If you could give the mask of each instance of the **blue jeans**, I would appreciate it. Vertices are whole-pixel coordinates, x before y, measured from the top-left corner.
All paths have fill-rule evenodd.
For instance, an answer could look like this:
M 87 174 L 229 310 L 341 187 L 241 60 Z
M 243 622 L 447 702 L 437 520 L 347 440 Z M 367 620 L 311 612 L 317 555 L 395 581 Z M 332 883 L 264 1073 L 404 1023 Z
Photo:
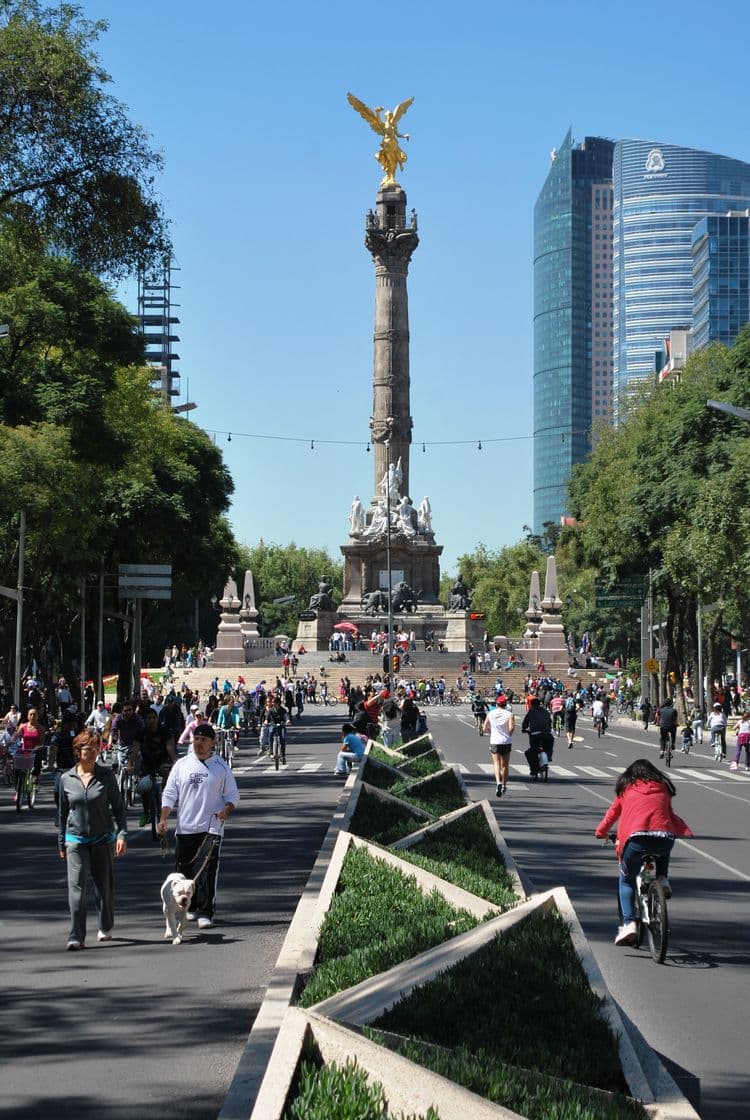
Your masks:
M 636 920 L 635 893 L 636 877 L 639 871 L 645 855 L 650 854 L 655 855 L 657 875 L 668 875 L 669 859 L 674 843 L 674 838 L 658 836 L 636 836 L 627 841 L 620 861 L 619 896 L 623 924 Z

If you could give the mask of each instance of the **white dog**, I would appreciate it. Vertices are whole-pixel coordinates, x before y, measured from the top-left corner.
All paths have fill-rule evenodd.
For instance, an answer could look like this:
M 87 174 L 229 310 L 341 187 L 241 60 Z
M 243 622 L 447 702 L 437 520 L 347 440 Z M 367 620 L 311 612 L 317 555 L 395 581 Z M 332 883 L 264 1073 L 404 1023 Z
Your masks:
M 184 877 L 176 871 L 168 875 L 161 887 L 161 896 L 163 903 L 163 910 L 166 920 L 165 940 L 171 938 L 173 945 L 181 944 L 182 940 L 182 934 L 195 887 L 195 881 Z

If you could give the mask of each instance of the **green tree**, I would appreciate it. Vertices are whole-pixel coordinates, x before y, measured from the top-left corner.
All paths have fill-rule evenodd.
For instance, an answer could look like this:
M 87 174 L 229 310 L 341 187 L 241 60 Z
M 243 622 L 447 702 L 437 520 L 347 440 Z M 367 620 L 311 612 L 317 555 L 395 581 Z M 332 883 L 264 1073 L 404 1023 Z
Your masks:
M 487 616 L 486 627 L 491 636 L 498 634 L 516 637 L 523 632 L 525 625 L 524 613 L 528 606 L 530 578 L 533 570 L 544 572 L 546 557 L 534 540 L 528 537 L 516 544 L 492 551 L 480 543 L 473 552 L 459 557 L 458 568 L 472 594 L 472 609 L 485 612 Z
M 296 633 L 299 613 L 307 608 L 311 596 L 316 593 L 321 577 L 328 577 L 333 587 L 333 599 L 335 607 L 340 602 L 343 579 L 343 562 L 332 559 L 326 549 L 298 547 L 294 542 L 284 546 L 261 541 L 253 547 L 241 546 L 237 571 L 238 585 L 241 589 L 245 570 L 252 570 L 256 592 L 256 604 L 261 613 L 263 635 L 268 636 L 283 633 L 293 637 Z M 292 602 L 274 602 L 292 596 Z
M 135 266 L 165 254 L 168 242 L 165 223 L 154 190 L 154 176 L 161 166 L 161 157 L 151 149 L 145 132 L 129 120 L 125 107 L 105 89 L 110 79 L 99 63 L 94 46 L 108 25 L 86 20 L 77 5 L 62 3 L 47 7 L 37 0 L 0 0 L 0 216 L 13 222 L 17 237 L 38 246 L 51 244 L 91 271 L 116 275 L 132 272 Z

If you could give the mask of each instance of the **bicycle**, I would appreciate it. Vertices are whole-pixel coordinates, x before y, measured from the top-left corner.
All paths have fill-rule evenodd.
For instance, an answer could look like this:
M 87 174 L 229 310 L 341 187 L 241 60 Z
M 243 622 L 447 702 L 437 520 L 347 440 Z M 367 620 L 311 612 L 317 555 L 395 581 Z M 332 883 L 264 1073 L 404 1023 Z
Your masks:
M 285 747 L 285 729 L 283 724 L 274 724 L 271 729 L 271 752 L 274 762 L 275 769 L 278 771 L 281 763 L 286 764 Z
M 605 734 L 606 726 L 606 718 L 602 715 L 593 716 L 593 722 L 597 732 L 597 738 L 601 737 Z
M 38 779 L 33 772 L 34 754 L 23 754 L 17 753 L 14 760 L 15 778 L 15 799 L 16 811 L 20 813 L 25 798 L 29 810 L 35 806 L 38 784 Z
M 660 758 L 663 757 L 667 768 L 671 768 L 672 758 L 674 750 L 674 746 L 670 730 L 666 728 L 660 731 L 661 747 Z
M 118 787 L 124 804 L 131 809 L 134 806 L 137 794 L 137 778 L 133 769 L 130 768 L 128 757 L 124 755 L 120 752 L 116 752 L 115 758 L 118 771 L 117 775 Z
M 643 858 L 636 880 L 635 896 L 636 902 L 636 934 L 635 947 L 640 949 L 643 939 L 643 932 L 645 927 L 652 959 L 659 964 L 663 963 L 667 954 L 670 932 L 667 903 L 668 894 L 664 884 L 658 881 L 656 867 L 656 855 L 646 853 Z M 611 832 L 608 839 L 613 843 L 617 834 Z
M 477 731 L 480 737 L 484 735 L 484 725 L 487 713 L 486 711 L 479 710 L 475 710 L 474 713 L 476 723 Z
M 232 731 L 228 729 L 220 728 L 216 729 L 217 741 L 217 755 L 223 759 L 231 769 L 233 766 L 233 759 L 234 749 L 232 739 Z

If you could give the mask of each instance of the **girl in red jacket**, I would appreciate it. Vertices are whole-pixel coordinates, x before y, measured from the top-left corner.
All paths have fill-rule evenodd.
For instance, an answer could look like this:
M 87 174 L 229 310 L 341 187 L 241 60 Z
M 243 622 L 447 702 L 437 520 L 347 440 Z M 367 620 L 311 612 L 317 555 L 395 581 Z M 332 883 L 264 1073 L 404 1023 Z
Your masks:
M 635 909 L 635 881 L 645 854 L 653 854 L 656 859 L 657 876 L 669 896 L 670 890 L 668 875 L 669 859 L 676 836 L 693 836 L 692 832 L 686 823 L 673 812 L 671 802 L 676 792 L 671 780 L 646 759 L 635 760 L 618 778 L 615 787 L 616 797 L 596 828 L 596 836 L 601 839 L 606 837 L 615 821 L 619 820 L 616 843 L 616 850 L 620 863 L 619 894 L 622 923 L 614 940 L 617 945 L 633 944 L 636 936 Z

